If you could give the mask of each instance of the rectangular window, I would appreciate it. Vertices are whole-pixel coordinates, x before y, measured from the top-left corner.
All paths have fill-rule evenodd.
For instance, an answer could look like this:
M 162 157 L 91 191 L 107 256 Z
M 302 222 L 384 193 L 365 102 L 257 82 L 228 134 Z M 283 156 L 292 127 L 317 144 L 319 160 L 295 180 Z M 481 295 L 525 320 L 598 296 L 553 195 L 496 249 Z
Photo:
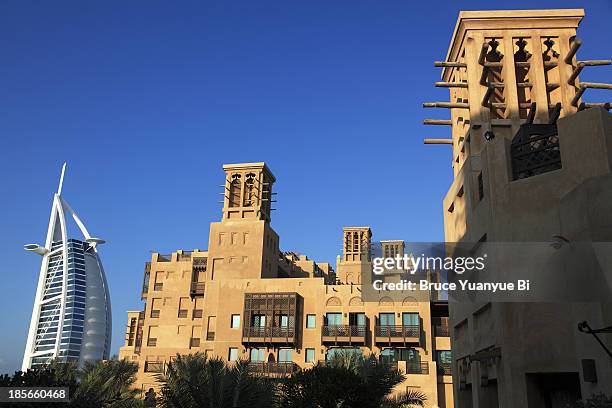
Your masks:
M 188 314 L 189 300 L 189 298 L 185 297 L 181 297 L 179 300 L 179 304 L 178 317 L 181 318 L 186 318 Z
M 238 349 L 233 347 L 230 347 L 228 353 L 228 361 L 237 361 L 238 359 Z
M 280 349 L 278 353 L 278 356 L 279 362 L 292 362 L 292 349 Z
M 405 326 L 418 326 L 419 324 L 419 314 L 417 313 L 403 313 L 402 318 L 402 324 Z
M 231 328 L 236 329 L 240 327 L 240 315 L 238 314 L 232 314 L 231 317 Z
M 308 348 L 306 349 L 305 358 L 305 362 L 308 363 L 313 363 L 315 360 L 315 349 L 313 348 Z
M 254 362 L 262 362 L 264 361 L 265 349 L 263 348 L 252 348 L 250 354 L 250 360 Z
M 284 328 L 288 327 L 288 316 L 286 315 L 280 315 L 280 327 L 284 327 Z
M 365 326 L 366 324 L 365 313 L 349 313 L 349 325 L 354 326 Z
M 306 328 L 315 328 L 316 326 L 316 315 L 312 314 L 308 314 L 306 318 Z
M 478 199 L 480 202 L 483 198 L 484 196 L 484 192 L 483 175 L 481 171 L 478 176 Z
M 395 313 L 380 313 L 379 316 L 379 320 L 380 326 L 394 326 L 395 324 Z
M 252 316 L 252 326 L 255 327 L 265 327 L 266 323 L 266 317 L 265 315 L 261 315 L 257 314 Z
M 161 298 L 153 298 L 151 302 L 151 308 L 150 317 L 153 318 L 159 318 L 160 314 L 160 308 L 162 300 Z
M 340 313 L 328 313 L 330 312 L 326 313 L 326 324 L 329 326 L 337 326 L 342 325 L 342 314 Z

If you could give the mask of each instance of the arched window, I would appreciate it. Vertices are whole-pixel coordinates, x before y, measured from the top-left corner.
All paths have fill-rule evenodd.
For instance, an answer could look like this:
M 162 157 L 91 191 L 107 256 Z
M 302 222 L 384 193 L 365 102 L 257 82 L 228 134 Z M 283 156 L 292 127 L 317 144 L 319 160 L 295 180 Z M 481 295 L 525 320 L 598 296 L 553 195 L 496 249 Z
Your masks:
M 237 207 L 240 205 L 241 191 L 241 179 L 240 181 L 241 175 L 237 174 L 232 175 L 232 180 L 230 184 L 229 203 L 229 207 Z
M 256 197 L 255 192 L 255 173 L 248 173 L 246 176 L 245 187 L 244 202 L 243 206 L 247 207 L 254 206 Z

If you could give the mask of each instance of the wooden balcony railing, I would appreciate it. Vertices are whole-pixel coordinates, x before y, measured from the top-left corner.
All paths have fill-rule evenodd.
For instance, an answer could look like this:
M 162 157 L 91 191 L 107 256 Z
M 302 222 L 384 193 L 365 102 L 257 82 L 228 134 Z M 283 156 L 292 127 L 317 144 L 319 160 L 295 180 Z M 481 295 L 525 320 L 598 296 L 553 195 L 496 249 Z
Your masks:
M 366 332 L 367 329 L 365 325 L 324 325 L 322 328 L 322 342 L 346 342 L 351 343 L 358 342 L 360 343 L 365 342 Z
M 298 371 L 299 367 L 296 363 L 290 362 L 266 362 L 252 361 L 248 364 L 252 371 L 268 376 L 275 377 L 283 377 L 288 376 Z
M 145 361 L 144 368 L 144 372 L 155 373 L 163 373 L 165 364 L 163 362 Z
M 141 300 L 145 300 L 147 297 L 149 290 L 149 284 L 151 268 L 151 264 L 150 262 L 146 262 L 145 264 L 145 268 L 143 277 L 143 281 L 141 295 Z
M 410 343 L 418 342 L 420 337 L 420 325 L 375 325 L 375 338 L 376 342 L 395 343 L 393 342 Z
M 376 325 L 375 330 L 376 336 L 387 337 L 418 337 L 420 330 L 420 325 Z
M 438 362 L 437 370 L 439 375 L 452 375 L 451 363 L 442 363 Z
M 205 287 L 205 283 L 201 282 L 193 282 L 191 283 L 190 292 L 190 297 L 200 297 L 204 296 Z
M 257 343 L 262 342 L 275 342 L 290 343 L 294 341 L 295 333 L 295 327 L 279 327 L 243 326 L 243 342 L 253 342 Z
M 437 324 L 435 325 L 434 326 L 434 332 L 436 337 L 449 337 L 449 329 L 448 324 Z
M 406 365 L 406 373 L 409 374 L 429 374 L 429 364 L 426 362 L 417 363 L 407 362 Z

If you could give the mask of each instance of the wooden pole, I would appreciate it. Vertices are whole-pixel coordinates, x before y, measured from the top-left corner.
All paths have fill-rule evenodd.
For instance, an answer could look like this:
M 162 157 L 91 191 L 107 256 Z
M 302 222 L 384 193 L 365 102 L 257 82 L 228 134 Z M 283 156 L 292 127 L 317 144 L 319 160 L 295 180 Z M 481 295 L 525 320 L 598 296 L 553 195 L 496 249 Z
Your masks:
M 452 120 L 446 120 L 430 119 L 426 119 L 422 121 L 424 125 L 452 125 Z
M 424 140 L 424 144 L 448 144 L 452 145 L 453 143 L 452 139 L 441 139 L 425 138 Z
M 423 107 L 426 108 L 450 108 L 469 109 L 469 104 L 467 103 L 463 103 L 443 102 L 425 102 L 427 103 L 423 103 Z
M 435 82 L 435 87 L 439 87 L 456 88 L 468 88 L 468 86 L 467 82 Z
M 578 50 L 582 44 L 582 41 L 579 39 L 575 39 L 572 43 L 569 51 L 564 60 L 565 64 L 571 65 L 573 60 L 573 58 Z
M 468 64 L 464 63 L 455 62 L 443 61 L 435 61 L 434 64 L 435 67 L 449 67 L 462 68 L 466 68 Z

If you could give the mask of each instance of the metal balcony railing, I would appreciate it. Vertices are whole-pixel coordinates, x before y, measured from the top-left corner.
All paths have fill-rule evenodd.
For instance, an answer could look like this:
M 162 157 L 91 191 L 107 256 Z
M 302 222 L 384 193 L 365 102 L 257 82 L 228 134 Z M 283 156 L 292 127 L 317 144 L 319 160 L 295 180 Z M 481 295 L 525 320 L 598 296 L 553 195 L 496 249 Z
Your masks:
M 296 363 L 290 362 L 268 362 L 250 361 L 249 366 L 253 372 L 259 373 L 267 376 L 280 377 L 288 376 L 298 371 L 299 367 Z
M 375 337 L 400 338 L 418 338 L 420 334 L 420 325 L 375 325 Z

